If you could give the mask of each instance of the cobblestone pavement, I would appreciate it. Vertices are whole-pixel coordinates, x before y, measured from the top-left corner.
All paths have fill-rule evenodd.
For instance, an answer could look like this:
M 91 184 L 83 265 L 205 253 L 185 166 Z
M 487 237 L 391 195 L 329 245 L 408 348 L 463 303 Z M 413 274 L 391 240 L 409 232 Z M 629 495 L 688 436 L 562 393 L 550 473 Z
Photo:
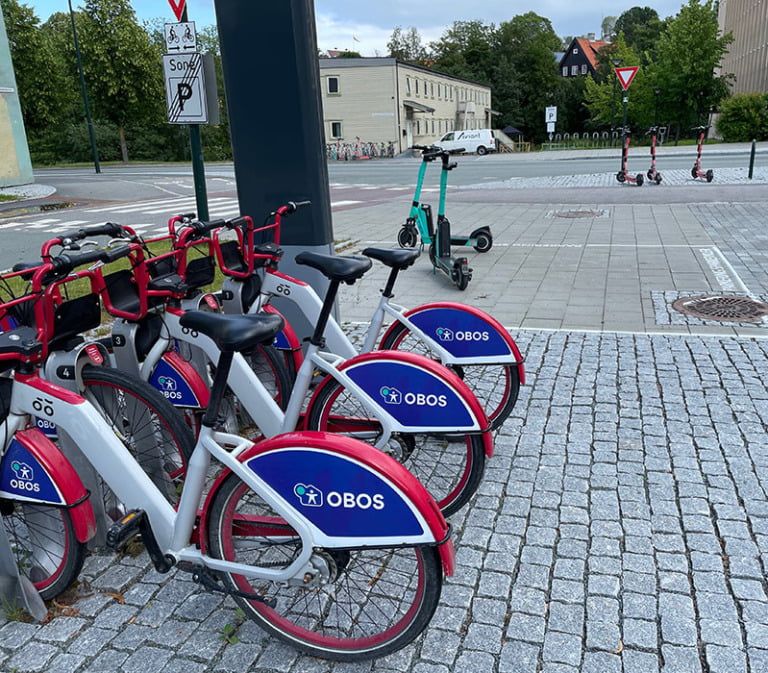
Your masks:
M 735 334 L 727 327 L 665 324 L 660 311 L 654 328 L 623 332 L 595 329 L 511 329 L 526 359 L 527 380 L 511 418 L 501 430 L 480 491 L 470 506 L 453 517 L 458 572 L 446 581 L 438 610 L 422 638 L 390 657 L 362 664 L 337 664 L 304 657 L 240 619 L 232 600 L 203 592 L 183 573 L 157 574 L 143 554 L 135 558 L 93 554 L 87 560 L 78 599 L 50 605 L 52 618 L 44 625 L 0 618 L 0 671 L 161 673 L 231 671 L 273 672 L 566 673 L 761 673 L 768 670 L 768 433 L 768 332 L 758 328 Z M 768 295 L 765 204 L 690 204 L 683 210 L 732 264 L 736 273 L 757 297 Z M 710 276 L 690 273 L 686 284 L 648 288 L 648 304 L 658 300 L 649 295 L 709 289 Z M 513 269 L 496 265 L 497 283 L 514 293 Z M 670 209 L 659 208 L 651 213 L 661 232 Z M 638 219 L 637 211 L 615 209 L 611 218 Z M 510 208 L 498 203 L 483 212 L 501 214 Z M 692 231 L 676 209 L 686 237 Z M 579 226 L 564 220 L 558 228 Z

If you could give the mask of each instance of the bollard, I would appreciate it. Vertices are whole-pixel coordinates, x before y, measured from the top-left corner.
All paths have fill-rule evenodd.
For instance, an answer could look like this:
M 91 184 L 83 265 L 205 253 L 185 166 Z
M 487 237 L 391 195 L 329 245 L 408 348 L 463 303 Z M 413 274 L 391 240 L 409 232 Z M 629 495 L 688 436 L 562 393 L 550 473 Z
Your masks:
M 753 172 L 755 156 L 756 148 L 756 141 L 754 138 L 752 141 L 748 176 L 750 180 L 753 178 Z

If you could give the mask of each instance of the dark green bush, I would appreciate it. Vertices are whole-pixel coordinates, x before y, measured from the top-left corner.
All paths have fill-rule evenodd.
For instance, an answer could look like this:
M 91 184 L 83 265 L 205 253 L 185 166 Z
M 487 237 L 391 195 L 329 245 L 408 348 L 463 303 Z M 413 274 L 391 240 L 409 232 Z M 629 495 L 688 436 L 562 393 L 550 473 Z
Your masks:
M 768 139 L 768 94 L 754 93 L 747 94 L 737 94 L 723 101 L 720 106 L 720 116 L 715 127 L 725 142 L 748 142 L 752 140 L 763 140 Z

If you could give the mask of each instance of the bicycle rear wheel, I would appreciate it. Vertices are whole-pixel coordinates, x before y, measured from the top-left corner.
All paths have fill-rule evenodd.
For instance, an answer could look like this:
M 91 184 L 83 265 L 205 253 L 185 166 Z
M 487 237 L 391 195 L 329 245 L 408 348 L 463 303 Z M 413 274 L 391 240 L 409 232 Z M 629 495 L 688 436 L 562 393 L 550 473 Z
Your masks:
M 467 385 L 477 398 L 488 418 L 492 430 L 498 430 L 509 416 L 517 401 L 520 387 L 520 379 L 518 366 L 514 364 L 488 363 L 479 363 L 449 366 Z M 381 349 L 392 349 L 412 352 L 436 359 L 429 346 L 402 323 L 397 323 L 380 346 Z
M 84 397 L 98 409 L 111 426 L 116 436 L 120 439 L 166 499 L 174 506 L 178 503 L 186 467 L 195 445 L 194 435 L 177 409 L 148 383 L 107 367 L 89 367 L 83 368 Z M 125 514 L 125 508 L 107 485 L 103 483 L 102 492 L 106 514 L 115 521 Z
M 485 454 L 481 437 L 476 434 L 444 434 L 423 432 L 395 434 L 390 438 L 386 452 L 408 468 L 429 491 L 445 516 L 452 514 L 468 502 L 479 486 L 485 468 Z M 337 381 L 330 380 L 323 384 L 311 406 L 306 423 L 306 429 L 343 433 L 374 445 L 381 435 L 381 426 L 379 421 L 371 416 L 358 398 Z
M 432 546 L 366 549 L 315 549 L 311 561 L 312 569 L 298 579 L 277 583 L 222 572 L 225 583 L 232 589 L 257 595 L 276 603 L 273 608 L 261 601 L 240 597 L 234 598 L 246 615 L 268 632 L 311 655 L 336 660 L 353 661 L 389 655 L 413 641 L 427 626 L 439 601 L 442 584 L 442 571 L 438 551 Z M 258 566 L 277 568 L 288 566 L 301 551 L 301 541 L 297 533 L 267 505 L 263 499 L 235 475 L 230 475 L 215 494 L 209 513 L 207 535 L 209 553 L 212 557 Z
M 31 581 L 44 600 L 55 598 L 71 586 L 81 571 L 86 552 L 86 544 L 78 541 L 75 535 L 71 515 L 68 509 L 47 504 L 15 501 L 0 498 L 0 513 L 12 552 L 16 558 L 19 572 Z

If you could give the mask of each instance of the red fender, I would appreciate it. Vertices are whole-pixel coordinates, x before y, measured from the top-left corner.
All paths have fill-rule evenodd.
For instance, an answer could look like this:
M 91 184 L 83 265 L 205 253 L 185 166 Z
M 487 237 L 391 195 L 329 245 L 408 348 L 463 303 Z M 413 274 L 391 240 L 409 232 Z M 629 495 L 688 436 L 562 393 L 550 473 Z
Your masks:
M 445 308 L 451 308 L 467 312 L 474 315 L 485 322 L 498 333 L 508 345 L 517 362 L 518 372 L 521 386 L 525 384 L 525 375 L 522 355 L 517 345 L 509 333 L 498 320 L 487 313 L 472 306 L 456 302 L 432 302 L 408 310 L 403 313 L 404 316 L 409 317 L 426 309 Z M 383 343 L 393 329 L 397 327 L 398 323 L 396 321 L 391 324 L 382 337 L 379 343 Z
M 34 428 L 16 432 L 14 437 L 27 453 L 35 467 L 41 467 L 55 490 L 54 496 L 36 500 L 34 492 L 29 492 L 26 496 L 29 501 L 51 502 L 65 506 L 69 509 L 78 541 L 85 543 L 95 535 L 97 527 L 93 510 L 89 497 L 89 493 L 82 483 L 76 471 L 58 447 L 39 430 Z M 7 457 L 2 472 L 6 474 Z M 25 497 L 19 490 L 20 499 Z
M 379 360 L 384 357 L 421 367 L 457 391 L 467 401 L 470 411 L 479 422 L 486 455 L 489 458 L 493 456 L 494 444 L 492 433 L 488 431 L 489 424 L 483 408 L 465 382 L 456 374 L 441 364 L 425 356 L 405 351 L 389 350 L 380 350 L 358 355 L 345 361 L 337 367 L 341 370 L 366 362 Z M 334 379 L 327 375 L 316 388 L 308 404 L 305 416 L 309 416 L 312 408 L 324 386 L 329 385 Z
M 449 576 L 453 574 L 455 566 L 455 552 L 450 533 L 450 529 L 437 504 L 418 479 L 396 460 L 360 441 L 345 436 L 322 432 L 291 432 L 261 441 L 242 452 L 237 458 L 240 463 L 273 451 L 289 448 L 307 448 L 323 450 L 366 466 L 407 496 L 423 517 L 438 547 L 445 574 Z M 231 473 L 225 469 L 218 478 L 209 492 L 200 523 L 202 552 L 206 554 L 208 517 L 211 503 L 224 479 Z
M 285 350 L 286 358 L 291 358 L 293 374 L 297 372 L 303 361 L 303 355 L 301 342 L 296 333 L 286 318 L 280 311 L 270 304 L 266 304 L 262 309 L 265 312 L 280 315 L 284 321 L 284 327 L 282 332 L 288 342 L 288 351 L 281 347 L 280 350 Z
M 167 351 L 162 358 L 170 366 L 181 376 L 200 403 L 200 407 L 207 407 L 210 399 L 210 390 L 195 368 L 188 362 L 176 351 Z

